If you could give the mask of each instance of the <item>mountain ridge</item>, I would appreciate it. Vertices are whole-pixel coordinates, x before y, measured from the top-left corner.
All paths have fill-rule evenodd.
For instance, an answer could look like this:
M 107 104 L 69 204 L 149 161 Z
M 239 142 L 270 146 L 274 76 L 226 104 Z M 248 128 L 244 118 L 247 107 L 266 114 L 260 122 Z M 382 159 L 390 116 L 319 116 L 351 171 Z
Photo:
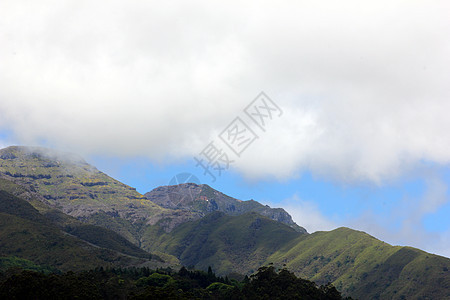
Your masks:
M 138 193 L 135 189 L 112 178 L 90 165 L 82 158 L 73 154 L 61 153 L 57 151 L 38 147 L 11 146 L 0 150 L 0 177 L 26 187 L 30 191 L 34 192 L 33 199 L 32 204 L 39 208 L 39 202 L 93 225 L 99 225 L 115 231 L 125 237 L 136 245 L 140 245 L 141 229 L 148 225 L 158 224 L 163 227 L 165 231 L 169 232 L 182 223 L 198 219 L 204 216 L 208 211 L 186 206 L 174 209 L 154 196 L 159 191 L 163 190 L 166 196 L 174 197 L 178 195 L 173 189 L 184 192 L 186 185 L 163 187 L 156 188 L 145 196 Z M 256 211 L 285 223 L 301 232 L 306 233 L 306 230 L 293 222 L 291 216 L 281 208 L 273 209 L 253 201 L 242 201 L 228 196 L 215 190 L 208 186 L 203 185 L 200 192 L 198 186 L 193 190 L 199 191 L 198 196 L 205 198 L 207 201 L 194 199 L 195 204 L 207 202 L 209 197 L 213 203 L 225 204 L 234 207 L 245 207 L 245 211 Z M 238 213 L 230 210 L 224 211 L 232 215 Z
M 450 259 L 432 254 L 410 247 L 389 245 L 364 232 L 342 227 L 328 232 L 322 231 L 309 234 L 301 234 L 286 225 L 254 213 L 250 213 L 237 216 L 228 216 L 221 212 L 216 211 L 201 219 L 187 223 L 168 233 L 149 232 L 148 236 L 157 237 L 145 245 L 152 245 L 148 250 L 157 250 L 166 252 L 179 258 L 182 264 L 204 268 L 210 265 L 219 275 L 233 272 L 252 274 L 256 265 L 272 265 L 280 269 L 285 268 L 292 271 L 298 276 L 322 284 L 333 283 L 343 294 L 364 299 L 428 299 L 446 299 L 450 297 Z
M 303 233 L 307 233 L 306 229 L 298 225 L 293 221 L 291 216 L 283 208 L 272 208 L 267 205 L 261 204 L 253 199 L 245 201 L 231 197 L 212 188 L 208 184 L 183 183 L 176 185 L 158 187 L 144 194 L 146 198 L 164 208 L 192 212 L 197 213 L 195 217 L 203 217 L 207 214 L 216 211 L 221 211 L 231 216 L 235 216 L 249 212 L 255 212 L 287 225 L 299 232 Z
M 0 150 L 0 188 L 30 204 L 54 226 L 50 231 L 35 225 L 43 223 L 38 220 L 25 220 L 9 211 L 2 212 L 2 224 L 9 235 L 0 235 L 0 242 L 13 245 L 7 254 L 12 255 L 19 253 L 17 243 L 24 243 L 26 255 L 22 255 L 23 259 L 36 262 L 29 253 L 29 247 L 36 247 L 32 239 L 24 240 L 21 236 L 23 228 L 38 236 L 53 235 L 59 238 L 61 230 L 67 230 L 66 235 L 71 232 L 100 245 L 107 239 L 107 246 L 120 249 L 124 242 L 121 238 L 96 227 L 100 226 L 107 230 L 112 230 L 141 249 L 163 255 L 172 263 L 176 264 L 178 259 L 184 264 L 205 268 L 211 265 L 217 273 L 236 272 L 251 274 L 261 265 L 271 264 L 279 268 L 287 268 L 302 277 L 320 283 L 332 282 L 343 293 L 352 296 L 375 299 L 450 299 L 450 259 L 434 255 L 409 247 L 392 246 L 362 232 L 347 228 L 341 228 L 308 234 L 289 225 L 289 219 L 283 219 L 285 210 L 268 208 L 254 201 L 242 201 L 223 194 L 206 185 L 184 185 L 155 188 L 161 197 L 155 197 L 155 189 L 143 196 L 134 189 L 108 176 L 77 158 L 64 162 L 55 159 L 55 155 L 41 156 L 42 148 L 36 153 L 32 148 L 10 147 Z M 186 198 L 186 190 L 197 190 Z M 127 245 L 129 251 L 139 251 Z M 248 207 L 257 210 L 249 212 Z

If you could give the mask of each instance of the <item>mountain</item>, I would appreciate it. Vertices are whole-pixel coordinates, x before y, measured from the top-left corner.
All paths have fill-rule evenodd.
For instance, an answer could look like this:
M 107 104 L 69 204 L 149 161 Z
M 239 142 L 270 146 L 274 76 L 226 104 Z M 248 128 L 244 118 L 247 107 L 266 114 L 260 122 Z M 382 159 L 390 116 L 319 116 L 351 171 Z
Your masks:
M 5 265 L 21 265 L 30 268 L 57 268 L 61 270 L 77 270 L 105 264 L 126 266 L 147 264 L 160 265 L 176 265 L 180 261 L 183 265 L 206 269 L 210 265 L 220 276 L 232 272 L 250 275 L 262 265 L 271 264 L 278 268 L 287 268 L 302 277 L 323 284 L 331 282 L 346 295 L 363 299 L 450 299 L 450 260 L 409 247 L 391 246 L 365 233 L 347 228 L 309 234 L 301 227 L 294 223 L 287 212 L 262 205 L 253 200 L 243 201 L 225 195 L 206 185 L 186 184 L 156 188 L 144 196 L 132 188 L 104 174 L 78 157 L 41 148 L 11 147 L 0 150 L 0 189 L 3 201 L 0 207 L 0 254 L 4 256 L 0 260 Z
M 292 228 L 253 212 L 236 216 L 229 216 L 222 212 L 216 211 L 199 220 L 187 223 L 176 228 L 172 232 L 167 233 L 155 226 L 148 228 L 145 237 L 146 250 L 165 252 L 173 255 L 180 259 L 182 265 L 193 266 L 203 269 L 213 266 L 215 271 L 222 275 L 233 272 L 244 274 L 250 274 L 264 264 L 268 257 L 283 245 L 295 238 L 305 234 L 297 232 Z
M 199 220 L 187 223 L 168 233 L 156 228 L 147 232 L 147 237 L 151 239 L 146 245 L 150 245 L 148 250 L 158 250 L 174 255 L 185 265 L 192 265 L 198 268 L 212 267 L 215 272 L 222 274 L 233 272 L 251 274 L 261 265 L 272 264 L 279 268 L 287 268 L 303 278 L 322 284 L 330 282 L 345 294 L 362 299 L 450 299 L 450 259 L 431 254 L 409 247 L 391 246 L 365 233 L 347 228 L 341 228 L 328 232 L 318 232 L 311 234 L 302 234 L 285 225 L 255 213 L 250 213 L 237 216 L 229 216 L 221 212 L 214 212 Z
M 276 265 L 284 265 L 301 277 L 313 280 L 318 283 L 332 282 L 339 290 L 354 297 L 365 299 L 450 299 L 450 259 L 432 254 L 410 247 L 392 246 L 377 239 L 363 232 L 345 228 L 339 228 L 328 232 L 318 232 L 308 235 L 301 236 L 287 243 L 267 259 L 267 262 L 272 262 Z
M 183 184 L 158 187 L 149 192 L 144 195 L 147 199 L 165 208 L 180 211 L 190 212 L 195 216 L 194 220 L 203 217 L 207 214 L 216 211 L 220 211 L 232 216 L 236 216 L 250 212 L 255 212 L 274 220 L 285 224 L 302 233 L 307 233 L 305 229 L 299 226 L 293 221 L 291 216 L 282 208 L 271 208 L 267 205 L 263 205 L 253 200 L 244 201 L 233 198 L 218 191 L 205 184 L 198 185 L 194 183 L 185 183 Z
M 24 200 L 0 189 L 0 252 L 1 260 L 0 269 L 4 268 L 3 264 L 18 265 L 28 267 L 58 270 L 64 271 L 71 270 L 80 270 L 102 266 L 130 266 L 149 265 L 153 266 L 162 265 L 162 260 L 155 256 L 151 262 L 151 254 L 138 248 L 115 233 L 99 228 L 92 228 L 88 231 L 80 226 L 79 231 L 83 232 L 81 236 L 91 231 L 101 229 L 104 236 L 100 239 L 91 240 L 94 244 L 90 242 L 89 238 L 83 239 L 62 230 Z M 108 247 L 109 243 L 113 247 Z
M 233 215 L 254 211 L 286 224 L 300 232 L 307 231 L 293 222 L 291 216 L 285 211 L 279 208 L 275 209 L 262 205 L 255 201 L 241 201 L 225 195 L 205 185 L 200 186 L 188 184 L 157 188 L 143 196 L 134 189 L 104 174 L 78 156 L 37 147 L 23 147 L 13 146 L 0 150 L 0 177 L 25 187 L 29 191 L 34 192 L 33 198 L 25 192 L 23 196 L 36 208 L 42 212 L 48 210 L 41 204 L 74 217 L 86 223 L 100 226 L 115 231 L 136 245 L 140 246 L 142 233 L 148 225 L 158 224 L 168 233 L 177 226 L 188 221 L 197 220 L 211 211 L 218 210 Z M 189 201 L 182 193 L 192 193 L 193 201 Z M 168 194 L 169 201 L 164 200 Z
M 48 149 L 32 147 L 8 147 L 0 151 L 0 173 L 2 177 L 25 187 L 41 196 L 39 200 L 45 201 L 46 205 L 88 223 L 102 226 L 115 231 L 139 246 L 139 236 L 138 232 L 141 225 L 155 223 L 162 218 L 167 210 L 148 200 L 134 189 L 106 175 L 87 163 L 80 157 L 70 154 L 53 151 Z

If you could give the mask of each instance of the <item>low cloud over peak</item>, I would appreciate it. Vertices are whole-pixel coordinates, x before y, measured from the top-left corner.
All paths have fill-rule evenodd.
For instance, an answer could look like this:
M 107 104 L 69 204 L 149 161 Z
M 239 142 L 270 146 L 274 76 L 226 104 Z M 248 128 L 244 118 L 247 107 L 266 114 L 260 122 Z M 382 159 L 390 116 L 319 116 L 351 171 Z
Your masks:
M 192 157 L 197 154 L 226 127 L 262 89 L 283 109 L 283 115 L 269 126 L 235 163 L 235 168 L 250 178 L 272 176 L 282 179 L 297 175 L 304 170 L 346 181 L 365 180 L 378 183 L 401 174 L 423 161 L 445 164 L 450 162 L 450 119 L 447 115 L 450 110 L 450 60 L 448 55 L 450 48 L 449 4 L 443 1 L 405 3 L 401 1 L 380 1 L 369 4 L 356 1 L 312 3 L 304 1 L 276 4 L 249 2 L 245 5 L 234 1 L 218 7 L 206 1 L 190 3 L 153 4 L 142 1 L 127 3 L 120 1 L 91 3 L 82 1 L 20 4 L 14 1 L 4 1 L 0 6 L 0 128 L 12 131 L 17 142 L 31 144 L 45 143 L 84 154 L 101 153 L 124 156 L 146 156 L 152 159 Z

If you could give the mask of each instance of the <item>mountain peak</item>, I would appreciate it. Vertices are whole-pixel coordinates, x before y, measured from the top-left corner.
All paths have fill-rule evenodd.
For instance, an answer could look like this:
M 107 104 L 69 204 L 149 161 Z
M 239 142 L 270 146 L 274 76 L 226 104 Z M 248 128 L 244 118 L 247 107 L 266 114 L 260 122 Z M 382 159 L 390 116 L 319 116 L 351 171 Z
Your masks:
M 196 213 L 200 217 L 212 212 L 220 211 L 232 216 L 236 216 L 250 212 L 255 212 L 274 220 L 285 224 L 293 228 L 297 231 L 303 233 L 308 233 L 305 229 L 299 226 L 293 221 L 291 216 L 282 208 L 272 208 L 266 205 L 263 205 L 256 201 L 252 200 L 243 201 L 229 196 L 223 193 L 218 191 L 206 184 L 182 183 L 177 185 L 161 186 L 143 195 L 149 200 L 165 208 Z
M 64 163 L 79 165 L 88 165 L 88 163 L 80 156 L 72 153 L 53 150 L 53 149 L 41 147 L 17 146 L 9 146 L 0 150 L 0 159 L 10 160 L 23 159 L 32 159 L 49 160 Z
M 0 150 L 0 177 L 26 187 L 40 194 L 49 206 L 60 210 L 65 213 L 88 222 L 93 222 L 97 219 L 104 219 L 110 216 L 122 217 L 132 224 L 139 222 L 157 222 L 158 216 L 164 209 L 147 200 L 133 188 L 126 185 L 106 175 L 77 155 L 52 150 L 38 147 L 31 147 L 13 146 Z M 134 228 L 130 225 L 125 226 L 117 225 L 117 231 L 134 243 L 138 243 Z

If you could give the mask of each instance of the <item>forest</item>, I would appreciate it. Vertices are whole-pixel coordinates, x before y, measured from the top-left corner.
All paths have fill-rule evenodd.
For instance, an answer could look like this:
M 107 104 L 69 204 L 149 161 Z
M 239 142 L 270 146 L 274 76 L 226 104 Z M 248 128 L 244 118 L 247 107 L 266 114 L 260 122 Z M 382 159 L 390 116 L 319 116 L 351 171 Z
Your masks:
M 0 299 L 7 299 L 314 299 L 329 300 L 352 299 L 342 297 L 335 287 L 330 284 L 319 286 L 310 281 L 296 277 L 294 274 L 285 269 L 277 270 L 272 266 L 260 267 L 255 274 L 241 278 L 222 277 L 218 277 L 209 267 L 208 271 L 190 270 L 184 267 L 177 271 L 170 268 L 152 270 L 148 268 L 98 268 L 89 271 L 60 273 L 23 270 L 16 268 L 11 268 L 0 274 Z

